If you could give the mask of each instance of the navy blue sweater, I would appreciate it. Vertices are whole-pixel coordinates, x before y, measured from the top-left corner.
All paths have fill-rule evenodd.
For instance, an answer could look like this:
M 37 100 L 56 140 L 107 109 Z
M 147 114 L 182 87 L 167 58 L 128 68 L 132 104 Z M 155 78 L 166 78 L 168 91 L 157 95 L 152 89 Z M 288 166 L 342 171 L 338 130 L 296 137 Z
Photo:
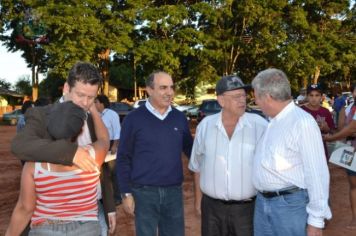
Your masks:
M 160 120 L 149 111 L 144 105 L 129 113 L 125 118 L 122 125 L 116 163 L 117 177 L 121 193 L 130 193 L 132 184 L 164 187 L 165 186 L 180 185 L 183 180 L 183 172 L 181 155 L 183 151 L 187 157 L 190 157 L 193 141 L 185 115 L 173 107 L 172 110 L 164 120 Z

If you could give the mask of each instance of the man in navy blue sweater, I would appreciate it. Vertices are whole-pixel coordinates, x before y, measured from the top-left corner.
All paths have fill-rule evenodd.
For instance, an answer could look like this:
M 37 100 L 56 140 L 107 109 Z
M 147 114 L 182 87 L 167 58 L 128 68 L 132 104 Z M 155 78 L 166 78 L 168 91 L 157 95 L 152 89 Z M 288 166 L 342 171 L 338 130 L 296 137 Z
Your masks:
M 136 236 L 153 236 L 157 235 L 164 236 L 184 236 L 184 219 L 182 185 L 183 180 L 182 151 L 188 157 L 190 157 L 193 140 L 189 128 L 187 120 L 184 114 L 171 106 L 174 95 L 174 88 L 173 81 L 170 75 L 161 71 L 152 73 L 146 81 L 146 87 L 149 97 L 145 105 L 127 115 L 122 125 L 121 137 L 117 155 L 117 164 L 116 168 L 118 181 L 122 195 L 124 211 L 135 216 Z

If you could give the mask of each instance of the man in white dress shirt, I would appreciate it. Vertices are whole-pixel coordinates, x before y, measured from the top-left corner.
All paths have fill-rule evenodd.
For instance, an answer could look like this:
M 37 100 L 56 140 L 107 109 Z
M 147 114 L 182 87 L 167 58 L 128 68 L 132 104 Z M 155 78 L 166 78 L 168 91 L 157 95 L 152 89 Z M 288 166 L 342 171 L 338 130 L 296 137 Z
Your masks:
M 267 125 L 267 121 L 259 115 L 245 112 L 246 106 L 246 89 L 250 87 L 243 84 L 240 78 L 236 76 L 226 76 L 217 82 L 216 88 L 217 98 L 222 108 L 222 112 L 207 117 L 198 125 L 192 151 L 189 167 L 195 174 L 195 208 L 202 217 L 202 229 L 201 231 L 203 236 L 234 236 L 232 235 L 251 236 L 253 233 L 253 222 L 254 202 L 256 194 L 256 190 L 253 186 L 252 181 L 252 162 L 256 146 L 259 140 L 264 132 Z
M 102 94 L 96 97 L 94 101 L 97 109 L 101 114 L 101 117 L 105 126 L 107 129 L 109 134 L 110 144 L 109 149 L 104 162 L 102 166 L 102 170 L 101 181 L 103 186 L 101 189 L 102 193 L 108 195 L 112 195 L 106 198 L 110 201 L 111 205 L 120 204 L 121 202 L 120 192 L 117 184 L 116 177 L 115 167 L 116 163 L 116 154 L 119 142 L 121 128 L 119 115 L 114 111 L 110 109 L 110 103 L 108 97 Z M 102 230 L 102 235 L 107 235 L 107 231 L 106 226 L 109 226 L 110 232 L 111 235 L 114 231 L 116 226 L 116 211 L 104 212 L 105 206 L 99 204 L 99 219 Z M 105 216 L 105 219 L 102 218 Z
M 279 236 L 322 235 L 322 229 L 324 225 L 324 219 L 331 219 L 331 212 L 328 204 L 329 182 L 329 175 L 320 130 L 314 118 L 309 114 L 294 104 L 291 98 L 291 91 L 290 84 L 284 72 L 277 69 L 268 69 L 261 72 L 253 79 L 252 84 L 255 94 L 255 100 L 264 113 L 271 118 L 267 128 L 258 146 L 254 160 L 253 173 L 253 182 L 258 191 L 255 208 L 254 225 L 254 236 Z

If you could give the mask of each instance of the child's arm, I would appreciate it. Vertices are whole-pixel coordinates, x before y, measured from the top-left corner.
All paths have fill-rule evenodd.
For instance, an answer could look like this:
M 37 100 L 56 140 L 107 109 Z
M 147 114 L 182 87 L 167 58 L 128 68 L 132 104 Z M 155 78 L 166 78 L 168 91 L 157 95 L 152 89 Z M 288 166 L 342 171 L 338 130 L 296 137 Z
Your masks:
M 109 149 L 109 135 L 107 129 L 104 124 L 101 118 L 100 114 L 97 110 L 95 106 L 95 104 L 93 104 L 89 110 L 92 116 L 94 124 L 95 133 L 97 137 L 97 139 L 93 144 L 93 146 L 95 150 L 96 156 L 95 154 L 95 159 L 99 166 L 103 163 L 106 155 Z
M 23 169 L 21 179 L 21 183 L 20 192 L 18 200 L 11 217 L 10 223 L 4 236 L 9 236 L 20 235 L 30 221 L 32 215 L 35 208 L 36 199 L 34 178 L 33 176 L 35 163 L 31 162 L 26 162 Z

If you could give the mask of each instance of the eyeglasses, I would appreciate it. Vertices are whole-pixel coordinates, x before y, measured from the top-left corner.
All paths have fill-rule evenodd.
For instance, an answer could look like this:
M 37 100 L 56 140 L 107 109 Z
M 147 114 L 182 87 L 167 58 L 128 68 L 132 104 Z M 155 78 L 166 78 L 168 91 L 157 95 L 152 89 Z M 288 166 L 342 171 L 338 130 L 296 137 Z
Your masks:
M 231 95 L 225 94 L 221 94 L 224 96 L 232 97 L 230 98 L 234 100 L 239 100 L 246 99 L 247 95 L 245 94 Z

